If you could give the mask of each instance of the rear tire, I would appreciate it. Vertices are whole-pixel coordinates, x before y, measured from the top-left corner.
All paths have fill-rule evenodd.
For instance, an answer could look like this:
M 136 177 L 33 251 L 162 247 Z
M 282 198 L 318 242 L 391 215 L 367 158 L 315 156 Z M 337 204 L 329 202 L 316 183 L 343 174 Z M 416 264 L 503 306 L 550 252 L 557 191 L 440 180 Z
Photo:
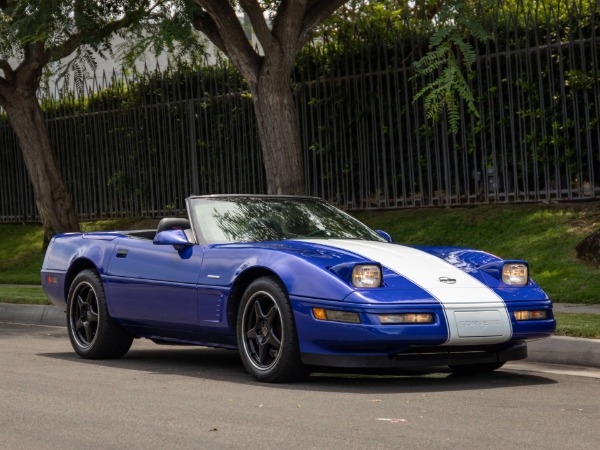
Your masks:
M 272 383 L 297 381 L 307 378 L 309 370 L 301 361 L 298 340 L 292 308 L 286 293 L 277 280 L 271 277 L 263 277 L 251 283 L 244 293 L 238 310 L 237 329 L 237 338 L 241 359 L 247 371 L 259 381 Z
M 67 303 L 67 326 L 71 343 L 76 353 L 86 359 L 100 359 L 119 358 L 125 355 L 131 346 L 134 338 L 113 321 L 108 312 L 103 285 L 97 273 L 91 270 L 84 270 L 76 276 L 70 288 Z
M 486 373 L 492 372 L 504 366 L 505 362 L 500 362 L 498 363 L 472 364 L 468 365 L 453 365 L 449 366 L 450 370 L 455 374 L 460 375 L 466 375 Z

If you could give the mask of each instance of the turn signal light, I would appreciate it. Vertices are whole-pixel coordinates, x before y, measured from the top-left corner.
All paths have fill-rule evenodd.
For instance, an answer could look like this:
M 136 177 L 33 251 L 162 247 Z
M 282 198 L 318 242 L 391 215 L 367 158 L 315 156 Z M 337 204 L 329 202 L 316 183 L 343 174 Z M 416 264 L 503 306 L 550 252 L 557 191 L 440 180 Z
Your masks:
M 313 308 L 312 310 L 315 318 L 319 320 L 328 321 L 342 322 L 349 323 L 361 323 L 358 313 L 346 311 L 335 310 L 331 310 L 320 308 Z
M 529 311 L 515 311 L 514 316 L 517 321 L 534 320 L 543 320 L 548 319 L 549 315 L 549 310 L 531 310 Z
M 379 316 L 381 324 L 419 324 L 434 323 L 434 315 L 430 313 L 407 313 L 405 314 L 380 314 Z

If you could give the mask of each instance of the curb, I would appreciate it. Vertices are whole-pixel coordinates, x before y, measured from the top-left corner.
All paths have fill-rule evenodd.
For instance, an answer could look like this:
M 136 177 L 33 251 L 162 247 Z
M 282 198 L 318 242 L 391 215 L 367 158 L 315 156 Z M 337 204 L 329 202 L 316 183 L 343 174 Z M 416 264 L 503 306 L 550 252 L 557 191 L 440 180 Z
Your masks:
M 526 361 L 600 368 L 600 340 L 577 338 L 561 336 L 554 336 L 549 338 L 528 343 L 528 357 Z M 30 305 L 0 303 L 0 322 L 5 322 L 66 327 L 65 312 L 54 306 Z
M 65 312 L 54 306 L 16 304 L 0 303 L 0 322 L 5 322 L 52 326 L 57 326 L 66 327 L 66 319 Z
M 528 343 L 528 356 L 527 361 L 591 367 L 595 367 L 600 368 L 600 340 L 569 337 L 565 336 L 554 336 L 550 338 Z

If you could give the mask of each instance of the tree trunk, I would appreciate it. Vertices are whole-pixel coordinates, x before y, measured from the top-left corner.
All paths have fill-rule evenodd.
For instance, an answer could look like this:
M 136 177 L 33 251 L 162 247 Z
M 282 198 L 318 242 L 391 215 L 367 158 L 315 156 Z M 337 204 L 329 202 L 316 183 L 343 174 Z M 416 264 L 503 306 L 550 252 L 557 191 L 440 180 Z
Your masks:
M 34 92 L 29 92 L 23 88 L 15 89 L 8 95 L 4 95 L 3 107 L 5 108 L 9 122 L 19 141 L 25 163 L 33 188 L 38 211 L 44 230 L 44 249 L 54 234 L 80 230 L 79 224 L 74 206 L 59 169 L 50 141 L 44 115 Z
M 255 85 L 250 87 L 257 121 L 267 181 L 268 194 L 305 195 L 306 189 L 303 158 L 297 113 L 290 85 L 290 71 L 274 68 L 269 69 L 267 61 Z

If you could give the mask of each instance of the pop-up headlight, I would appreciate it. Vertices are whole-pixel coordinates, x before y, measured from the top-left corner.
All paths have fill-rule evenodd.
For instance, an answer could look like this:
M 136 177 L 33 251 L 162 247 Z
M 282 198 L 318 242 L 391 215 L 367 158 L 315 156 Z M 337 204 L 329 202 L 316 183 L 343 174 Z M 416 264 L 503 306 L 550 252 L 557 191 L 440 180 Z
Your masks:
M 352 273 L 352 283 L 355 287 L 366 288 L 371 288 L 380 287 L 382 283 L 382 275 L 381 266 L 374 264 L 358 264 L 354 266 Z
M 505 263 L 502 268 L 502 282 L 508 285 L 515 286 L 523 286 L 527 284 L 529 276 L 528 271 L 528 265 L 521 263 Z

